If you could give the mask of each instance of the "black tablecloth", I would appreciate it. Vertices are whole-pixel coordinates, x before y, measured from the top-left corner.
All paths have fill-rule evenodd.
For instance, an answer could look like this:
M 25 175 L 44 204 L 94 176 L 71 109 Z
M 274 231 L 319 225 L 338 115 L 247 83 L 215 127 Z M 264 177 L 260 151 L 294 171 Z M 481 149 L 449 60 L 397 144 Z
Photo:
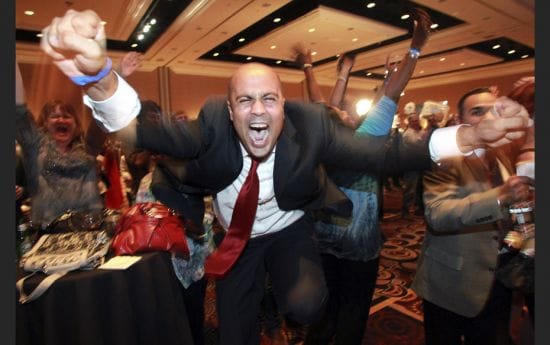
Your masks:
M 134 345 L 138 344 L 149 345 L 192 344 L 188 321 L 181 291 L 181 286 L 172 269 L 169 253 L 157 252 L 143 254 L 142 259 L 125 270 L 110 270 L 74 271 L 59 279 L 41 296 L 36 300 L 23 305 L 16 301 L 16 336 L 17 344 L 72 345 Z M 25 281 L 25 291 L 32 289 L 44 278 L 44 274 L 38 274 Z M 26 273 L 18 270 L 19 277 Z

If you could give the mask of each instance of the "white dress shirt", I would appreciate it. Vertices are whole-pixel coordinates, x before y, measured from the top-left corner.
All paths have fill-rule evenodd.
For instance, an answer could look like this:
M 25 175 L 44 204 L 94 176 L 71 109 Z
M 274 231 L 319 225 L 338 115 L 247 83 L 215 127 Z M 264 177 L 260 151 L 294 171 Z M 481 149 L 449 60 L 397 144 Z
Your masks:
M 251 237 L 254 237 L 279 231 L 290 225 L 303 216 L 304 212 L 300 210 L 284 211 L 279 208 L 275 195 L 273 180 L 273 173 L 275 154 L 275 147 L 266 160 L 259 164 L 257 169 L 260 185 L 256 217 L 253 223 Z M 229 226 L 237 197 L 250 169 L 252 160 L 241 143 L 240 147 L 243 155 L 243 168 L 235 181 L 217 194 L 213 203 L 214 211 L 221 225 L 227 230 Z

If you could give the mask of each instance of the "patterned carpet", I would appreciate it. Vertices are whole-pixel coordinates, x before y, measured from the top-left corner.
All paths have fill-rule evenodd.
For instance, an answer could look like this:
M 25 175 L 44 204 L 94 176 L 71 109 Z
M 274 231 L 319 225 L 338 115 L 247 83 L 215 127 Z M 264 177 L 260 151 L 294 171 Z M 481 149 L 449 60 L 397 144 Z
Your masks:
M 413 278 L 424 232 L 425 225 L 422 217 L 414 216 L 404 220 L 400 216 L 401 194 L 398 190 L 384 193 L 384 216 L 381 226 L 386 239 L 381 255 L 376 289 L 373 298 L 368 325 L 363 344 L 368 345 L 397 345 L 401 344 L 414 345 L 423 345 L 423 337 L 421 305 L 419 298 L 409 288 Z M 206 313 L 205 327 L 206 339 L 206 345 L 216 345 L 218 323 L 215 308 L 215 298 L 214 285 L 209 281 L 205 303 Z M 284 336 L 289 344 L 301 344 L 303 337 L 304 329 L 297 327 L 284 326 Z M 271 344 L 269 337 L 262 335 L 262 344 Z

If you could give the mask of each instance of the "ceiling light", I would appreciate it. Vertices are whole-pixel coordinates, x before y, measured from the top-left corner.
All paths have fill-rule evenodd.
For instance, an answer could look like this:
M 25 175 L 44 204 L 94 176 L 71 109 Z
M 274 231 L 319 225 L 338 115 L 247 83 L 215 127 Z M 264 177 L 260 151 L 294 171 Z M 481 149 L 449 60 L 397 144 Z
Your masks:
M 253 59 L 251 58 L 253 57 L 249 56 L 245 59 L 249 61 Z
M 239 41 L 240 42 L 244 42 L 245 40 L 245 38 L 241 38 L 243 37 L 239 38 L 238 42 Z
M 130 46 L 133 48 L 137 47 L 139 45 L 136 43 L 134 43 Z
M 372 8 L 376 6 L 377 5 L 373 2 L 367 4 L 367 8 Z
M 495 44 L 497 45 L 492 46 L 492 49 L 495 50 L 501 47 L 500 44 Z
M 444 57 L 443 57 L 438 60 L 442 62 L 446 60 L 446 58 Z
M 510 50 L 506 53 L 509 55 L 513 54 L 517 51 L 513 49 L 511 50 Z
M 280 22 L 281 20 L 281 18 L 274 18 L 273 22 L 276 23 Z
M 43 34 L 42 33 L 38 33 L 37 35 L 36 33 L 36 37 L 43 37 Z
M 431 29 L 435 29 L 438 28 L 439 25 L 437 23 L 433 23 L 430 27 Z
M 271 51 L 272 50 L 276 49 L 277 46 L 275 45 L 271 45 L 273 46 L 270 46 Z
M 149 23 L 152 25 L 155 25 L 157 22 L 157 20 L 153 18 L 154 19 L 151 19 Z
M 353 37 L 352 42 L 354 42 L 358 41 L 358 38 L 354 38 Z
M 138 40 L 143 40 L 144 39 L 144 35 L 143 34 L 139 34 L 137 37 Z
M 276 64 L 281 64 L 282 62 L 282 60 L 278 60 L 277 59 Z
M 310 54 L 313 56 L 317 55 L 317 51 L 314 51 Z
M 24 14 L 28 16 L 30 16 L 34 15 L 34 11 L 28 10 L 23 12 L 25 13 Z
M 527 54 L 523 55 L 522 54 L 521 58 L 524 59 L 530 56 Z
M 408 19 L 410 16 L 409 14 L 405 14 L 401 16 L 401 19 L 404 20 Z
M 312 28 L 308 29 L 308 33 L 309 31 L 311 33 L 316 31 L 316 29 L 315 28 Z
M 365 75 L 367 76 L 371 76 L 372 74 L 372 72 L 369 72 Z
M 366 114 L 370 108 L 372 104 L 372 100 L 364 98 L 365 99 L 360 99 L 356 104 L 356 111 L 357 115 L 362 116 Z
M 150 25 L 145 25 L 143 29 L 144 34 L 145 33 L 149 32 L 149 31 L 151 27 Z
M 219 56 L 220 54 L 217 52 L 216 52 L 212 55 L 215 57 Z

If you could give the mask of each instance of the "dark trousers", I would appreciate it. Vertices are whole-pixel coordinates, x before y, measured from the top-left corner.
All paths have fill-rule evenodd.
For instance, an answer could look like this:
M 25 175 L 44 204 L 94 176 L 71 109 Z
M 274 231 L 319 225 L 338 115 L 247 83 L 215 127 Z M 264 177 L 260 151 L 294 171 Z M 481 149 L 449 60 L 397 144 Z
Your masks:
M 243 252 L 234 266 L 225 278 L 216 281 L 216 295 L 220 334 L 219 345 L 260 345 L 259 315 L 261 301 L 264 293 L 266 271 L 271 275 L 273 292 L 279 312 L 289 318 L 303 324 L 309 324 L 318 320 L 328 295 L 320 258 L 312 238 L 313 225 L 309 217 L 305 216 L 293 224 L 278 232 L 249 240 Z
M 423 299 L 425 338 L 425 345 L 457 345 L 462 344 L 461 336 L 464 338 L 464 344 L 469 345 L 507 345 L 512 344 L 509 332 L 509 327 L 512 296 L 512 291 L 501 284 L 496 280 L 488 301 L 485 307 L 477 316 L 470 318 L 462 316 L 440 307 Z
M 343 345 L 362 344 L 372 298 L 374 291 L 377 277 L 379 257 L 366 262 L 341 259 L 329 254 L 322 254 L 322 261 L 329 291 L 329 297 L 325 311 L 320 321 L 310 326 L 307 333 L 304 345 L 322 345 L 331 343 L 333 336 L 335 345 Z
M 182 286 L 181 287 L 190 328 L 192 335 L 194 345 L 204 345 L 205 341 L 204 338 L 204 319 L 205 315 L 204 308 L 204 304 L 207 282 L 207 280 L 204 276 L 203 278 L 191 284 L 187 289 Z

